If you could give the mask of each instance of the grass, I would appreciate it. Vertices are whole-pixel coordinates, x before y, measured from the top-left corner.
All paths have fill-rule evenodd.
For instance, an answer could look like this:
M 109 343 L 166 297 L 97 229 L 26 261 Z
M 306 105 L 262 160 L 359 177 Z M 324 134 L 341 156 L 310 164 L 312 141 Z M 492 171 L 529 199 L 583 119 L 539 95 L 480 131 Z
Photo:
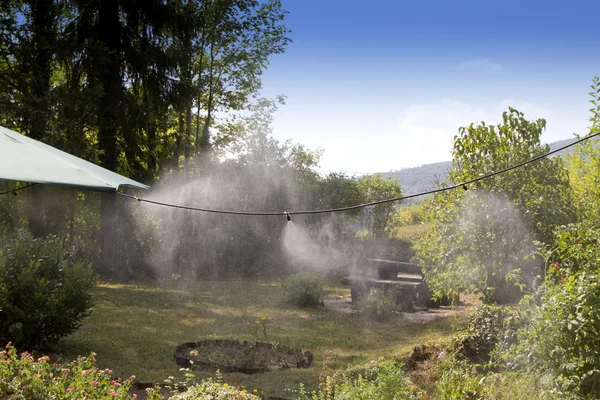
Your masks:
M 112 369 L 117 376 L 128 377 L 133 374 L 141 382 L 161 382 L 171 375 L 183 381 L 183 376 L 174 362 L 173 351 L 178 344 L 209 338 L 234 338 L 248 341 L 262 339 L 262 330 L 256 338 L 247 325 L 265 316 L 268 320 L 267 333 L 271 342 L 312 351 L 315 356 L 312 367 L 307 369 L 293 369 L 250 375 L 238 373 L 224 374 L 224 381 L 250 389 L 259 389 L 272 396 L 292 397 L 301 382 L 308 388 L 316 388 L 321 374 L 332 374 L 338 370 L 359 369 L 373 359 L 407 356 L 415 345 L 447 340 L 451 334 L 455 317 L 444 318 L 425 324 L 411 323 L 399 317 L 385 323 L 366 321 L 359 316 L 326 309 L 297 309 L 282 302 L 283 295 L 278 282 L 254 282 L 231 281 L 227 282 L 203 282 L 191 284 L 176 282 L 161 286 L 149 284 L 128 285 L 100 284 L 93 291 L 95 305 L 91 314 L 76 333 L 64 339 L 56 354 L 65 361 L 95 351 L 99 367 Z M 348 294 L 350 289 L 335 286 L 328 288 L 330 294 Z M 197 377 L 205 378 L 215 373 L 195 371 Z

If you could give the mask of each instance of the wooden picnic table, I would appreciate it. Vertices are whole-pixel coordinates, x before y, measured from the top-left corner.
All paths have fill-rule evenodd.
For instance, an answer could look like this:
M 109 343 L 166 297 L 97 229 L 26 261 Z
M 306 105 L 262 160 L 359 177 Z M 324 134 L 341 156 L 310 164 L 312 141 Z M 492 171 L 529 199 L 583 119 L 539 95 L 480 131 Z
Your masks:
M 432 307 L 440 305 L 447 305 L 448 301 L 438 302 L 431 301 L 431 293 L 425 280 L 423 271 L 424 267 L 417 264 L 389 260 L 375 259 L 366 259 L 366 272 L 368 273 L 370 269 L 376 269 L 378 278 L 375 278 L 364 275 L 352 275 L 342 279 L 343 284 L 350 285 L 351 289 L 352 302 L 358 301 L 364 294 L 368 293 L 373 289 L 379 289 L 393 296 L 396 303 L 405 311 L 410 311 L 415 307 Z

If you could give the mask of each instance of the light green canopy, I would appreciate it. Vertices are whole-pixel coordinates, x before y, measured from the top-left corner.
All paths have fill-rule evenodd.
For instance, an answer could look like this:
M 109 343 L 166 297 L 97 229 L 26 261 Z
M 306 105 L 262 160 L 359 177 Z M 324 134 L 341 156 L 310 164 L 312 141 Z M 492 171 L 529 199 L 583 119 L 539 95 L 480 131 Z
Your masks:
M 121 186 L 126 186 L 145 189 L 149 189 L 149 187 L 57 149 L 8 129 L 0 126 L 0 179 L 37 183 L 51 184 L 72 187 L 77 187 L 105 191 L 116 191 Z

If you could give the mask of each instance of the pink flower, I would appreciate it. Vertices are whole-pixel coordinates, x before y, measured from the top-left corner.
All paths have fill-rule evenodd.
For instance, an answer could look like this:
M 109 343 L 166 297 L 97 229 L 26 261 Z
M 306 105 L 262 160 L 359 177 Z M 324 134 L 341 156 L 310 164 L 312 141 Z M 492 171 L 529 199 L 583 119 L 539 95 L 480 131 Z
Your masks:
M 135 380 L 136 376 L 135 375 L 131 375 L 129 379 L 131 380 Z
M 74 389 L 73 387 L 69 387 L 66 391 L 69 393 L 71 393 L 75 390 Z
M 110 384 L 111 382 L 111 386 L 112 385 L 116 387 L 120 386 L 120 384 L 114 380 L 111 380 Z
M 112 374 L 113 371 L 112 370 L 107 368 L 108 369 L 106 369 L 103 371 L 109 374 Z
M 132 400 L 137 400 L 137 395 L 135 394 L 132 395 Z
M 98 386 L 99 385 L 98 381 L 92 381 L 92 383 L 94 386 Z
M 8 349 L 11 347 L 12 343 L 12 342 L 9 341 L 6 345 L 5 348 Z

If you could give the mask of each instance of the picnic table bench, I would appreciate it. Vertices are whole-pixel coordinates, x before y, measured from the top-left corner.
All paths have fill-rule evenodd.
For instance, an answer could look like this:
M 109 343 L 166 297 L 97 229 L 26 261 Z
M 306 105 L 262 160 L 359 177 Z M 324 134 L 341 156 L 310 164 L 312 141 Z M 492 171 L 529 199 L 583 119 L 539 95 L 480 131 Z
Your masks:
M 351 291 L 352 302 L 359 300 L 364 294 L 368 293 L 373 289 L 379 289 L 391 295 L 399 306 L 405 311 L 410 311 L 415 307 L 432 307 L 440 305 L 448 305 L 451 301 L 434 302 L 431 298 L 431 293 L 424 278 L 423 267 L 417 264 L 387 260 L 377 259 L 365 259 L 366 273 L 377 271 L 377 278 L 371 277 L 367 275 L 352 275 L 342 279 L 343 284 L 350 285 Z

